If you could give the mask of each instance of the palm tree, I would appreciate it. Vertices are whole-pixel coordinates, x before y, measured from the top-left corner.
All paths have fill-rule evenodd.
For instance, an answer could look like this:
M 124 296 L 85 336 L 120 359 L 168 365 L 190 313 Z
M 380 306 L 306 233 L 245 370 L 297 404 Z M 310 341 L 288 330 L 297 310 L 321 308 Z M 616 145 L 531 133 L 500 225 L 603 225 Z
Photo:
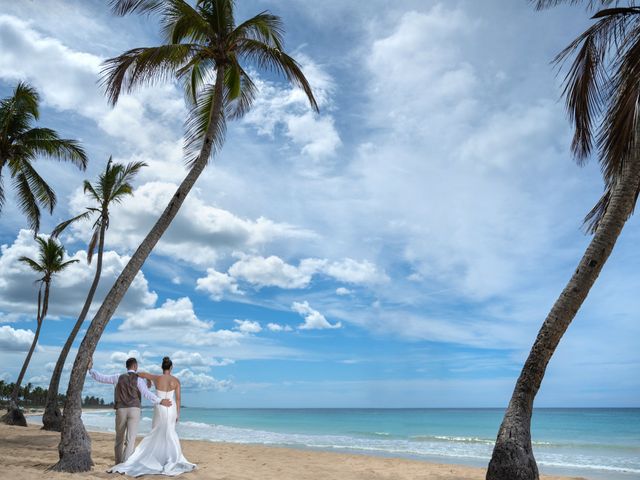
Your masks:
M 59 383 L 67 356 L 91 306 L 101 275 L 105 237 L 110 221 L 110 205 L 121 203 L 125 197 L 133 194 L 131 183 L 137 174 L 146 164 L 142 162 L 135 162 L 125 165 L 114 163 L 110 157 L 104 171 L 100 175 L 97 182 L 94 186 L 89 181 L 84 181 L 84 192 L 95 202 L 96 206 L 87 207 L 85 212 L 58 225 L 51 234 L 56 237 L 65 229 L 75 222 L 88 220 L 95 216 L 93 227 L 93 234 L 89 243 L 87 254 L 87 263 L 91 263 L 93 255 L 97 247 L 97 256 L 96 271 L 85 302 L 78 318 L 70 334 L 63 347 L 55 366 L 49 385 L 45 409 L 43 416 L 43 430 L 61 431 L 62 416 L 58 404 L 58 397 Z
M 280 18 L 265 11 L 237 25 L 234 20 L 234 0 L 197 0 L 194 7 L 184 0 L 111 0 L 114 13 L 121 15 L 132 13 L 159 14 L 167 45 L 133 49 L 105 62 L 104 83 L 110 101 L 115 104 L 123 91 L 130 91 L 137 86 L 174 78 L 182 83 L 191 110 L 186 122 L 185 148 L 189 170 L 162 214 L 133 255 L 112 287 L 88 328 L 75 359 L 68 388 L 59 449 L 60 460 L 52 469 L 70 472 L 88 471 L 92 467 L 90 440 L 81 421 L 81 396 L 88 364 L 103 331 L 134 278 L 151 252 L 178 212 L 187 195 L 207 165 L 214 149 L 222 147 L 227 119 L 239 119 L 250 109 L 257 88 L 243 67 L 244 62 L 275 71 L 303 89 L 314 109 L 318 108 L 309 84 L 297 62 L 283 51 L 283 26 Z
M 47 208 L 51 214 L 56 203 L 56 196 L 54 191 L 38 173 L 33 166 L 34 161 L 40 156 L 71 162 L 83 170 L 86 168 L 87 158 L 84 151 L 75 140 L 61 139 L 55 131 L 48 128 L 34 128 L 31 124 L 39 118 L 39 96 L 34 88 L 20 81 L 15 88 L 11 96 L 0 100 L 0 214 L 5 202 L 2 174 L 4 167 L 8 167 L 20 208 L 26 216 L 31 229 L 37 234 L 40 224 L 40 207 Z
M 18 399 L 21 391 L 20 387 L 37 343 L 42 325 L 48 311 L 50 288 L 54 276 L 62 271 L 77 260 L 64 261 L 64 249 L 52 236 L 45 240 L 41 237 L 35 237 L 39 247 L 39 257 L 38 261 L 22 256 L 18 260 L 27 265 L 41 276 L 36 282 L 39 286 L 37 301 L 37 328 L 30 348 L 12 392 L 9 402 L 8 412 L 1 418 L 4 423 L 11 425 L 27 426 L 25 418 L 18 406 Z M 26 396 L 31 389 L 31 383 L 24 390 Z
M 487 475 L 487 480 L 530 480 L 538 478 L 538 471 L 532 449 L 530 427 L 534 400 L 543 379 L 546 368 L 561 339 L 593 286 L 612 250 L 626 222 L 632 214 L 640 191 L 640 143 L 638 113 L 640 94 L 640 7 L 633 5 L 623 8 L 610 8 L 599 11 L 592 17 L 596 22 L 557 56 L 556 61 L 562 63 L 572 59 L 565 81 L 564 94 L 570 118 L 575 127 L 572 151 L 579 164 L 585 162 L 592 154 L 594 147 L 602 169 L 604 182 L 604 194 L 585 219 L 585 227 L 593 236 L 578 266 L 542 325 L 518 379 L 499 431 Z M 542 8 L 561 3 L 562 0 L 536 0 L 536 7 Z M 583 0 L 590 8 L 615 2 L 612 0 Z M 580 3 L 579 0 L 563 0 L 568 3 Z

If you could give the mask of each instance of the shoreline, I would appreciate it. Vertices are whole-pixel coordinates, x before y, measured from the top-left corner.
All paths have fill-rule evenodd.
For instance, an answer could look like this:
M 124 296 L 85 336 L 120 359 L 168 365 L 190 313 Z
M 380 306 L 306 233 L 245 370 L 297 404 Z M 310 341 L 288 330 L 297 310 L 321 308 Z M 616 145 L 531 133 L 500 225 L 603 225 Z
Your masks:
M 24 414 L 26 418 L 33 417 L 41 417 L 45 411 L 45 407 L 33 407 L 35 408 L 22 409 Z M 82 407 L 83 412 L 87 411 L 88 412 L 109 412 L 114 410 L 113 407 L 98 407 L 94 408 L 90 407 Z
M 185 457 L 199 466 L 197 470 L 183 476 L 189 479 L 246 480 L 250 479 L 273 480 L 324 480 L 328 478 L 338 478 L 342 480 L 458 480 L 484 480 L 486 470 L 482 468 L 438 463 L 400 458 L 300 449 L 277 446 L 215 442 L 203 440 L 181 440 Z M 57 446 L 59 434 L 40 430 L 39 426 L 33 424 L 26 428 L 0 425 L 0 467 L 7 478 L 18 478 L 26 480 L 40 480 L 48 467 L 58 461 Z M 93 471 L 82 474 L 70 474 L 46 472 L 47 478 L 62 479 L 86 478 L 91 479 L 115 478 L 105 472 L 113 463 L 113 433 L 91 431 L 94 466 Z M 541 480 L 585 480 L 584 477 L 541 475 Z

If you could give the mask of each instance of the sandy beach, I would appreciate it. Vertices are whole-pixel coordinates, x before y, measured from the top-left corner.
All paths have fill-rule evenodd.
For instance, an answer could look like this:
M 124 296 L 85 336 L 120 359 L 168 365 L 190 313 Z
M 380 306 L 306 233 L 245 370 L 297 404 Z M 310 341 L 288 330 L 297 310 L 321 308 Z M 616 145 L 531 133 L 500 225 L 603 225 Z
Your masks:
M 197 471 L 185 475 L 181 478 L 216 480 L 322 480 L 330 479 L 351 480 L 484 480 L 484 469 L 431 463 L 402 459 L 376 457 L 328 452 L 311 451 L 253 445 L 231 444 L 184 440 L 182 444 L 186 458 L 199 465 Z M 57 459 L 58 434 L 41 431 L 36 424 L 25 428 L 0 425 L 0 470 L 5 478 L 20 480 L 34 480 L 43 478 L 62 479 L 82 478 L 93 479 L 115 478 L 105 471 L 113 462 L 113 434 L 92 432 L 94 471 L 82 474 L 68 474 L 45 472 Z M 547 480 L 567 480 L 571 477 L 541 476 Z

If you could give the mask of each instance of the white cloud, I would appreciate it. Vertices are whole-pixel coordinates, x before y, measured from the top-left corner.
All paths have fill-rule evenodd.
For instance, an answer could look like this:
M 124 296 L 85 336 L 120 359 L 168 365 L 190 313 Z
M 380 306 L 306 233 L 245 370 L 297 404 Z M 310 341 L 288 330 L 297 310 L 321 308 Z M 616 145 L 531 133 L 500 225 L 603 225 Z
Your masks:
M 315 162 L 335 154 L 342 143 L 340 136 L 335 126 L 333 116 L 324 112 L 332 110 L 330 100 L 334 87 L 333 79 L 318 65 L 307 56 L 298 52 L 296 56 L 312 88 L 315 98 L 324 113 L 316 114 L 311 111 L 306 97 L 302 91 L 296 87 L 284 86 L 256 77 L 256 84 L 261 91 L 251 111 L 244 117 L 243 122 L 255 128 L 261 134 L 273 137 L 279 127 L 284 127 L 285 136 L 305 155 L 309 156 Z
M 218 380 L 211 376 L 204 373 L 195 373 L 188 369 L 182 369 L 174 374 L 180 381 L 182 387 L 186 390 L 195 390 L 206 391 L 210 390 L 223 391 L 230 389 L 232 386 L 231 381 L 227 380 Z
M 374 264 L 368 261 L 359 262 L 350 258 L 339 261 L 327 263 L 322 270 L 323 273 L 339 281 L 355 284 L 363 284 L 380 282 L 388 280 L 387 276 L 379 272 Z
M 268 330 L 272 331 L 273 332 L 292 331 L 293 329 L 288 325 L 283 325 L 275 323 L 268 323 L 267 326 Z
M 205 356 L 198 352 L 175 351 L 170 357 L 174 365 L 174 369 L 176 366 L 199 367 L 224 366 L 230 365 L 235 363 L 232 359 L 225 358 L 218 360 Z
M 566 198 L 574 188 L 562 173 L 574 168 L 567 159 L 559 140 L 566 128 L 561 110 L 554 100 L 534 96 L 524 99 L 521 90 L 511 88 L 505 104 L 495 105 L 496 98 L 504 98 L 504 88 L 485 76 L 472 61 L 474 55 L 467 39 L 482 27 L 462 9 L 440 5 L 422 12 L 413 11 L 402 14 L 385 36 L 373 38 L 365 58 L 370 78 L 367 87 L 368 103 L 366 119 L 376 136 L 364 137 L 351 169 L 366 197 L 358 199 L 366 208 L 356 210 L 361 216 L 375 210 L 375 222 L 361 221 L 354 212 L 356 231 L 378 236 L 380 244 L 400 246 L 392 261 L 407 263 L 416 274 L 440 288 L 449 288 L 465 298 L 482 300 L 509 292 L 524 279 L 522 271 L 534 272 L 540 265 L 541 254 L 573 227 L 566 220 Z M 391 84 L 387 79 L 397 77 L 398 81 Z
M 35 334 L 31 330 L 15 329 L 6 325 L 0 326 L 0 348 L 10 351 L 25 352 L 29 350 Z
M 285 223 L 277 223 L 263 217 L 253 220 L 240 218 L 228 211 L 211 205 L 203 200 L 197 189 L 192 191 L 175 219 L 154 250 L 155 253 L 202 267 L 215 264 L 221 255 L 237 250 L 267 246 L 274 242 L 290 239 L 306 239 L 313 238 L 313 233 Z M 107 244 L 130 250 L 135 249 L 160 215 L 175 192 L 177 185 L 165 182 L 147 182 L 134 190 L 134 195 L 131 200 L 112 208 L 112 220 L 107 238 Z M 83 212 L 86 205 L 86 198 L 81 190 L 77 190 L 70 201 L 73 214 Z M 88 238 L 91 225 L 86 222 L 74 226 L 74 238 Z
M 336 294 L 340 296 L 344 296 L 348 295 L 352 293 L 351 290 L 348 289 L 344 287 L 340 287 L 336 289 Z
M 322 314 L 310 307 L 309 302 L 305 301 L 303 302 L 293 302 L 292 307 L 291 305 L 292 310 L 298 313 L 304 318 L 305 322 L 297 328 L 304 330 L 323 329 L 334 329 L 341 328 L 342 324 L 338 322 L 335 324 L 330 324 Z
M 0 309 L 13 315 L 21 314 L 33 317 L 36 307 L 37 290 L 33 283 L 37 275 L 17 259 L 22 256 L 37 258 L 38 252 L 37 245 L 30 231 L 21 230 L 12 245 L 2 245 L 0 260 Z M 53 278 L 49 307 L 49 316 L 68 316 L 75 318 L 79 313 L 84 303 L 95 272 L 95 260 L 90 266 L 86 261 L 86 252 L 82 249 L 69 257 L 78 261 Z M 149 290 L 149 285 L 143 273 L 139 271 L 117 310 L 116 315 L 131 314 L 154 304 L 157 298 L 156 294 Z M 102 275 L 89 316 L 97 309 L 109 289 L 130 258 L 109 250 L 104 252 Z
M 237 325 L 236 329 L 241 332 L 250 334 L 253 333 L 258 333 L 262 331 L 262 327 L 260 326 L 259 322 L 255 321 L 235 319 L 234 321 Z
M 196 290 L 207 292 L 213 300 L 220 301 L 227 292 L 231 294 L 242 295 L 243 293 L 238 286 L 235 279 L 226 273 L 219 272 L 212 268 L 207 268 L 207 277 L 198 278 L 196 282 Z
M 185 111 L 183 98 L 173 85 L 162 85 L 148 88 L 123 96 L 114 108 L 110 108 L 98 83 L 103 57 L 69 48 L 58 39 L 43 35 L 32 28 L 32 25 L 12 16 L 2 15 L 0 19 L 0 45 L 10 45 L 10 48 L 3 48 L 0 57 L 0 77 L 9 80 L 27 80 L 33 83 L 43 97 L 45 104 L 61 110 L 72 110 L 95 122 L 106 133 L 125 142 L 128 148 L 145 150 L 155 165 L 157 157 L 179 163 L 180 157 L 175 157 L 176 146 L 179 152 L 181 134 L 175 135 L 175 118 L 183 118 Z
M 213 360 L 211 364 L 211 366 L 218 367 L 231 365 L 235 363 L 235 361 L 231 359 L 227 358 L 224 358 L 220 360 Z
M 46 103 L 60 109 L 82 109 L 87 117 L 106 112 L 106 101 L 99 102 L 95 83 L 100 69 L 101 59 L 97 56 L 71 50 L 56 39 L 42 36 L 21 20 L 7 15 L 0 15 L 0 45 L 11 45 L 11 48 L 3 48 L 0 57 L 0 69 L 2 77 L 16 81 L 27 79 L 36 82 L 36 86 L 43 94 Z
M 238 345 L 241 339 L 245 338 L 245 334 L 242 332 L 223 329 L 218 330 L 201 332 L 189 332 L 183 336 L 182 341 L 185 345 L 200 346 L 219 346 L 226 347 Z
M 276 256 L 264 257 L 259 256 L 245 255 L 229 268 L 229 274 L 237 279 L 246 281 L 259 287 L 272 286 L 283 288 L 303 288 L 308 286 L 314 273 L 318 270 L 324 262 L 323 260 L 311 259 L 305 259 L 301 261 L 297 267 L 286 263 L 280 258 Z
M 128 352 L 122 352 L 118 351 L 111 354 L 110 358 L 111 362 L 121 364 L 121 366 L 124 366 L 126 362 L 129 358 L 135 358 L 139 361 L 141 361 L 142 357 L 139 351 L 135 350 L 131 350 Z
M 267 257 L 235 253 L 241 258 L 228 268 L 228 273 L 222 273 L 209 269 L 207 277 L 197 279 L 198 288 L 211 292 L 214 299 L 219 300 L 222 296 L 225 290 L 237 293 L 237 286 L 236 281 L 245 281 L 256 287 L 278 287 L 284 289 L 297 289 L 309 287 L 314 275 L 323 274 L 341 282 L 359 284 L 370 284 L 388 280 L 387 276 L 379 272 L 373 263 L 366 261 L 359 262 L 349 258 L 338 261 L 331 262 L 325 259 L 309 258 L 302 259 L 297 266 L 288 263 L 279 257 L 274 255 Z
M 424 276 L 416 272 L 413 273 L 407 276 L 407 279 L 410 281 L 419 283 L 423 281 L 424 280 Z
M 177 299 L 167 299 L 160 307 L 144 310 L 135 315 L 127 316 L 116 332 L 103 334 L 104 341 L 133 343 L 142 338 L 147 342 L 152 341 L 159 345 L 172 344 L 179 344 L 185 346 L 234 346 L 247 336 L 244 332 L 224 329 L 214 330 L 214 322 L 200 320 L 194 310 L 193 304 L 187 296 Z
M 341 144 L 340 137 L 335 127 L 333 118 L 326 116 L 318 117 L 310 111 L 302 115 L 288 115 L 284 118 L 287 129 L 287 136 L 296 144 L 302 146 L 301 153 L 307 155 L 316 160 L 333 155 Z
M 173 329 L 200 329 L 205 330 L 211 327 L 211 323 L 205 322 L 198 319 L 193 309 L 193 305 L 191 301 L 188 297 L 183 297 L 176 300 L 168 299 L 158 308 L 145 310 L 134 315 L 127 316 L 124 322 L 120 325 L 119 330 L 123 331 L 132 330 L 147 330 L 152 331 L 159 328 L 164 329 L 168 328 Z

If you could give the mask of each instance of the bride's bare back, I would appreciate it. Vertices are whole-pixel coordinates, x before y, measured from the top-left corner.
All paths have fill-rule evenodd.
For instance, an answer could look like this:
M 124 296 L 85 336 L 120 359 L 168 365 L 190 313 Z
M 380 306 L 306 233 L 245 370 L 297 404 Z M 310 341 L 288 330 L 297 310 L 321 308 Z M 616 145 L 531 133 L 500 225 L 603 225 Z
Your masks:
M 155 375 L 145 372 L 138 372 L 139 377 L 152 381 L 155 385 L 157 391 L 168 392 L 175 391 L 175 399 L 177 414 L 177 420 L 179 420 L 181 403 L 181 389 L 179 380 L 167 371 L 160 375 Z
M 156 389 L 161 391 L 168 392 L 179 389 L 180 384 L 179 380 L 175 377 L 168 373 L 160 375 L 153 376 L 152 381 L 154 382 Z

